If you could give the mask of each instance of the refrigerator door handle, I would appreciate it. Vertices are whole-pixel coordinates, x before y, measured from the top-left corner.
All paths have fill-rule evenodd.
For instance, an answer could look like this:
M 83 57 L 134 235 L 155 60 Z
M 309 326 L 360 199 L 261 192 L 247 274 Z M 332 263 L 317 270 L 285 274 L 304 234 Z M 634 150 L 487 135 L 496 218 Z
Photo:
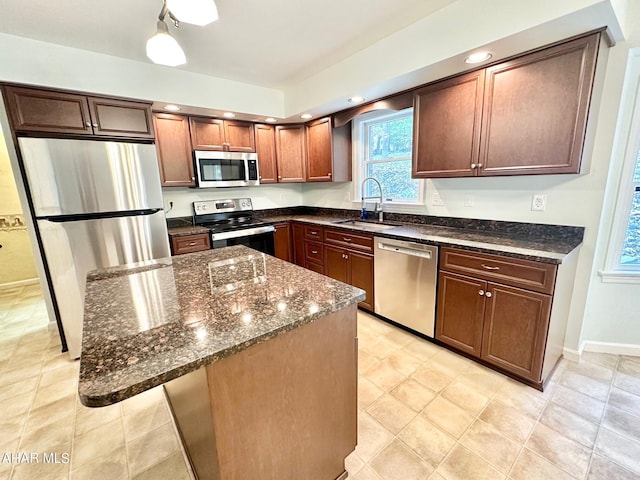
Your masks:
M 154 209 L 132 210 L 128 211 L 110 212 L 64 215 L 37 217 L 40 220 L 45 220 L 56 223 L 59 223 L 75 221 L 98 220 L 108 218 L 116 218 L 136 216 L 152 215 L 164 209 L 159 208 L 152 208 Z

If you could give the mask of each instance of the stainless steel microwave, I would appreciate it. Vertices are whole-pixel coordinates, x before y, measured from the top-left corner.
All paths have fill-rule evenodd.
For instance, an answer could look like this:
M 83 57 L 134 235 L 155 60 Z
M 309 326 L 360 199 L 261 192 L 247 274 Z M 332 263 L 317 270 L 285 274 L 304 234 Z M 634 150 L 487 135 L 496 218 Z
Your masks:
M 259 179 L 257 153 L 222 152 L 224 151 L 194 151 L 195 162 L 196 184 L 197 188 L 250 186 L 259 185 Z

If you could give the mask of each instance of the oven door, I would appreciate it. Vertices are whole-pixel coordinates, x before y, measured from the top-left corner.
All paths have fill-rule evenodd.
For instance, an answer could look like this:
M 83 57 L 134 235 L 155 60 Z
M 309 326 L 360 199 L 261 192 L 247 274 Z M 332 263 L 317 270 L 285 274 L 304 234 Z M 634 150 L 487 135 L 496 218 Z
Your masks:
M 271 225 L 259 227 L 220 233 L 211 233 L 211 242 L 212 248 L 219 248 L 236 245 L 244 245 L 248 247 L 273 256 L 275 252 L 274 245 L 274 234 L 275 228 Z

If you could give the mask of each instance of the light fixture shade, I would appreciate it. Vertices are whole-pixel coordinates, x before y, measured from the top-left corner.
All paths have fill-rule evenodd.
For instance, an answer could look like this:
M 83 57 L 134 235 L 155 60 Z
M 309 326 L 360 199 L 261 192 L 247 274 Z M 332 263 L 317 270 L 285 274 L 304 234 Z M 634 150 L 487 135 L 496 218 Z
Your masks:
M 146 42 L 146 51 L 148 58 L 157 64 L 169 66 L 178 66 L 186 63 L 186 58 L 184 52 L 176 40 L 169 34 L 167 26 L 163 21 L 157 21 L 157 33 Z
M 202 26 L 206 25 L 218 19 L 218 15 L 217 8 L 213 0 L 166 0 L 167 7 L 171 14 L 181 22 Z

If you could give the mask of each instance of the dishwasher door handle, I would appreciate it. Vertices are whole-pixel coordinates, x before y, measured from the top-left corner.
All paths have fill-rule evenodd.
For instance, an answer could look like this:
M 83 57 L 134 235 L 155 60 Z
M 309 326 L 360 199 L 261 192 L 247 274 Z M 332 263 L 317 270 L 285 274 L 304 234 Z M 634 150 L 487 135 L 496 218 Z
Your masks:
M 378 249 L 419 257 L 427 259 L 432 259 L 432 251 L 426 250 L 417 249 L 385 243 L 380 242 L 378 245 Z

